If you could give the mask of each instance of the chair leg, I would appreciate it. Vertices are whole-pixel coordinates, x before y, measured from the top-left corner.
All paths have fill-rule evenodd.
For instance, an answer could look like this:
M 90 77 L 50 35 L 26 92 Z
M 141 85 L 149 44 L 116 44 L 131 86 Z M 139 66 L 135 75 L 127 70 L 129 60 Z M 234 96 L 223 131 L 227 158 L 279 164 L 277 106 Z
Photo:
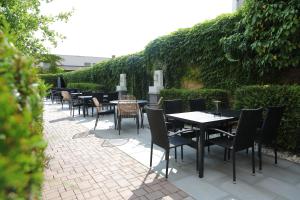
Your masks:
M 228 158 L 226 159 L 230 160 L 231 150 L 232 149 L 228 149 L 228 153 L 226 154 L 228 154 Z
M 233 171 L 233 182 L 235 185 L 236 181 L 236 172 L 235 157 L 235 149 L 233 149 L 232 152 L 232 157 Z
M 94 130 L 96 129 L 99 118 L 99 114 L 98 113 L 96 119 L 95 123 Z
M 209 139 L 209 135 L 210 134 L 206 133 L 206 137 L 205 141 L 208 141 Z M 210 144 L 208 144 L 207 149 L 209 153 L 210 151 Z
M 181 160 L 183 160 L 183 145 L 181 145 Z
M 224 161 L 228 160 L 227 159 L 227 148 L 224 148 Z
M 246 154 L 248 155 L 249 151 L 248 147 L 246 150 Z
M 137 114 L 136 120 L 137 130 L 137 134 L 139 134 L 139 118 Z
M 255 150 L 254 145 L 253 143 L 252 148 L 252 172 L 254 176 L 255 174 L 255 153 L 254 148 Z
M 153 149 L 153 143 L 151 140 L 151 144 L 150 157 L 150 167 L 152 167 L 152 163 Z
M 276 143 L 274 148 L 275 160 L 275 164 L 277 164 L 277 145 Z
M 145 129 L 144 128 L 144 116 L 143 109 L 141 109 L 140 113 L 141 111 L 141 128 Z
M 116 110 L 114 110 L 114 123 L 115 127 L 114 125 L 115 131 L 117 128 L 117 119 Z
M 168 149 L 165 154 L 166 154 L 166 176 L 164 177 L 168 178 L 168 173 L 169 159 L 169 149 Z
M 118 128 L 119 134 L 120 136 L 121 123 L 121 117 L 119 115 L 118 120 Z
M 174 148 L 175 156 L 175 160 L 177 163 L 177 147 Z
M 72 110 L 73 110 L 72 113 L 73 118 L 74 116 L 74 109 L 75 111 L 74 106 Z
M 258 145 L 258 150 L 259 164 L 259 170 L 262 170 L 262 152 L 261 151 L 262 145 L 260 142 Z

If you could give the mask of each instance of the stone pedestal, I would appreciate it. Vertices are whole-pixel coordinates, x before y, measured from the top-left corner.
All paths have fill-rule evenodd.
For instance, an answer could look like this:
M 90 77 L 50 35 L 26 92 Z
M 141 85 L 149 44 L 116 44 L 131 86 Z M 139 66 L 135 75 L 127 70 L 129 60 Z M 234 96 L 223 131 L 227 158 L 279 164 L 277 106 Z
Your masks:
M 157 104 L 159 100 L 160 97 L 159 94 L 150 94 L 149 92 L 149 104 Z
M 118 97 L 120 100 L 122 95 L 126 95 L 127 93 L 126 78 L 126 74 L 120 74 L 120 82 L 118 86 L 116 86 L 116 90 L 118 93 Z
M 163 85 L 163 71 L 161 70 L 156 70 L 154 73 L 154 84 L 153 86 L 149 86 L 149 103 L 152 104 L 157 104 L 160 97 L 159 95 L 161 90 L 164 88 Z

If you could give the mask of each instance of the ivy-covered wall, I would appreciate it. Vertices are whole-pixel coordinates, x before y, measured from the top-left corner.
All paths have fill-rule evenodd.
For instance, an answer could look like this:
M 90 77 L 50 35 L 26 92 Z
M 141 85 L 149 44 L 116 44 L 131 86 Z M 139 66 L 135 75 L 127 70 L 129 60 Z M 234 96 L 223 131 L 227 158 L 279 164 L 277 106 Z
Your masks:
M 152 73 L 154 69 L 163 69 L 165 82 L 167 88 L 188 86 L 190 81 L 195 86 L 210 88 L 220 88 L 227 89 L 232 91 L 243 85 L 258 84 L 280 83 L 282 76 L 294 69 L 299 68 L 300 58 L 300 7 L 299 0 L 272 0 L 268 1 L 256 0 L 247 0 L 244 7 L 235 13 L 220 16 L 215 19 L 206 21 L 189 28 L 178 30 L 168 35 L 157 38 L 148 44 L 143 52 L 102 62 L 93 68 L 76 72 L 67 73 L 63 76 L 70 82 L 93 82 L 107 86 L 111 90 L 115 90 L 120 73 L 126 73 L 130 92 L 139 96 L 145 96 L 149 84 L 152 80 Z M 284 83 L 299 83 L 296 78 L 289 82 L 285 79 Z
M 0 31 L 0 96 L 0 199 L 39 199 L 43 175 L 44 159 L 43 151 L 46 146 L 42 133 L 42 99 L 44 90 L 42 86 L 39 82 L 35 73 L 32 61 L 25 57 L 12 46 L 11 41 Z
M 150 80 L 148 71 L 146 67 L 143 52 L 136 54 L 125 56 L 120 57 L 98 63 L 97 65 L 91 68 L 72 72 L 63 74 L 64 79 L 68 84 L 69 82 L 76 83 L 84 82 L 85 83 L 89 82 L 98 84 L 103 85 L 106 91 L 115 91 L 116 87 L 119 83 L 119 76 L 121 73 L 125 73 L 127 77 L 127 86 L 128 92 L 135 95 L 136 97 L 141 98 L 146 96 L 148 91 L 149 80 Z

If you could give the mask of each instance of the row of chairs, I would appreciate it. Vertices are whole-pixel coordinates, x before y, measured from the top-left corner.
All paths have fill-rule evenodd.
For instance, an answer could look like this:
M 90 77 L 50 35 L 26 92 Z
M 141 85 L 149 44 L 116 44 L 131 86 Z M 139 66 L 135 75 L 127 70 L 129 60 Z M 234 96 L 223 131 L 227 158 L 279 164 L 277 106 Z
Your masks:
M 209 137 L 205 137 L 208 143 L 224 147 L 224 160 L 230 159 L 230 153 L 232 157 L 233 169 L 233 181 L 236 182 L 235 162 L 236 160 L 235 153 L 245 149 L 252 148 L 252 172 L 255 173 L 254 144 L 258 144 L 259 169 L 262 170 L 262 155 L 261 153 L 262 145 L 266 145 L 274 148 L 275 158 L 275 163 L 277 163 L 277 137 L 278 131 L 284 110 L 283 106 L 276 106 L 266 108 L 266 113 L 263 120 L 263 108 L 255 109 L 242 109 L 235 132 L 231 132 L 231 127 L 227 130 L 223 127 L 212 128 L 207 131 L 207 135 L 211 134 L 218 135 L 218 137 L 211 138 Z M 169 150 L 171 148 L 175 148 L 175 158 L 177 158 L 176 151 L 177 146 L 181 146 L 181 153 L 182 151 L 182 146 L 185 145 L 193 146 L 191 138 L 196 135 L 192 130 L 182 129 L 185 124 L 179 124 L 175 121 L 165 121 L 164 114 L 169 114 L 183 112 L 180 108 L 183 105 L 181 100 L 164 101 L 164 110 L 148 108 L 147 112 L 152 138 L 151 145 L 150 166 L 152 166 L 152 161 L 153 143 L 165 149 L 166 161 L 167 159 L 166 168 L 168 168 Z M 202 99 L 190 100 L 190 111 L 201 111 L 206 110 L 205 100 Z M 169 136 L 171 131 L 176 131 L 176 135 Z M 168 173 L 166 171 L 166 177 L 168 177 Z M 172 124 L 171 126 L 167 124 Z
M 115 107 L 108 103 L 110 102 L 110 101 L 118 99 L 118 93 L 116 92 L 109 93 L 99 92 L 82 92 L 81 94 L 77 95 L 72 95 L 72 92 L 64 90 L 60 92 L 62 97 L 61 99 L 62 109 L 63 107 L 64 102 L 68 102 L 70 111 L 70 116 L 71 114 L 74 118 L 74 109 L 77 108 L 80 115 L 80 110 L 84 103 L 86 103 L 85 104 L 87 108 L 87 112 L 89 107 L 92 107 L 92 115 L 93 115 L 95 104 L 92 100 L 93 99 L 88 100 L 88 102 L 84 102 L 76 97 L 80 96 L 78 95 L 88 96 L 92 96 L 92 97 L 97 99 L 98 102 L 101 102 L 101 105 L 106 107 L 106 110 L 109 110 L 111 114 L 112 113 Z

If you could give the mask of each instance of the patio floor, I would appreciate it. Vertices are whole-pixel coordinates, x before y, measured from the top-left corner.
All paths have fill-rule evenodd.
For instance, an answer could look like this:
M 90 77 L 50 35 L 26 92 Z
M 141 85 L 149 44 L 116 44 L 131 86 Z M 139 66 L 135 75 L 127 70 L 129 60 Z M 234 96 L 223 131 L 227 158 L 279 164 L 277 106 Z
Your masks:
M 45 171 L 45 178 L 43 190 L 43 199 L 177 199 L 210 199 L 214 200 L 229 199 L 299 199 L 300 193 L 300 165 L 285 160 L 279 159 L 276 166 L 272 157 L 263 155 L 263 172 L 258 172 L 253 177 L 251 173 L 251 155 L 243 152 L 237 154 L 237 184 L 232 184 L 232 166 L 230 162 L 223 162 L 223 149 L 216 147 L 211 147 L 211 151 L 205 153 L 205 167 L 203 180 L 197 177 L 195 150 L 188 147 L 184 147 L 184 160 L 175 162 L 172 151 L 169 167 L 170 172 L 168 181 L 164 178 L 165 166 L 163 150 L 155 146 L 153 160 L 153 171 L 149 169 L 150 147 L 150 130 L 145 119 L 145 128 L 140 130 L 140 134 L 137 136 L 135 122 L 132 118 L 122 121 L 121 136 L 114 128 L 113 115 L 107 116 L 99 121 L 97 129 L 93 131 L 95 117 L 89 116 L 85 118 L 76 114 L 74 118 L 70 117 L 67 106 L 62 110 L 60 104 L 52 104 L 46 100 L 44 116 L 45 137 L 48 142 L 46 154 L 49 158 L 49 164 Z

